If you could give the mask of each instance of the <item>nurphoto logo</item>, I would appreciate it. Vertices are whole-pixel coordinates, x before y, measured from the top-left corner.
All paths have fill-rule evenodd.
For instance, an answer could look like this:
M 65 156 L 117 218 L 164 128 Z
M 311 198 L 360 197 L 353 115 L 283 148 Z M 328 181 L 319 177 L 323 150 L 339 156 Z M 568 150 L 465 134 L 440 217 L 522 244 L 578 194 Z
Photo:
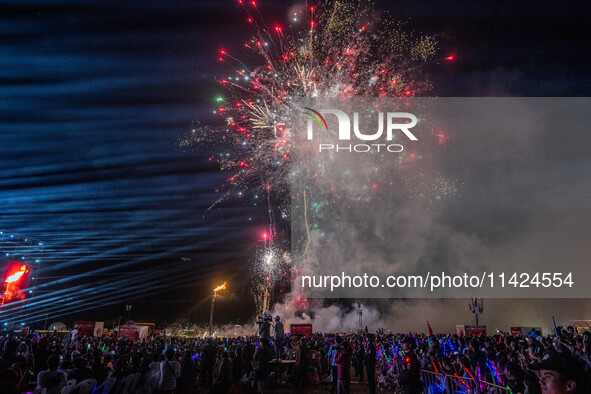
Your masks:
M 400 144 L 381 143 L 337 144 L 333 143 L 334 136 L 338 136 L 338 141 L 352 141 L 351 128 L 353 129 L 354 138 L 363 141 L 374 141 L 383 140 L 384 128 L 384 118 L 386 118 L 385 137 L 385 142 L 393 141 L 395 134 L 401 133 L 412 141 L 417 141 L 416 136 L 409 130 L 417 125 L 417 117 L 411 113 L 405 112 L 387 112 L 385 116 L 383 112 L 377 112 L 377 130 L 371 134 L 360 131 L 358 111 L 353 113 L 353 127 L 351 127 L 351 119 L 345 112 L 337 109 L 323 109 L 318 111 L 308 107 L 303 108 L 307 111 L 303 113 L 309 116 L 307 127 L 307 140 L 314 140 L 314 120 L 321 132 L 327 133 L 326 138 L 320 138 L 323 142 L 319 144 L 319 152 L 325 151 L 342 152 L 358 152 L 363 153 L 373 151 L 403 152 L 404 147 Z M 338 124 L 338 131 L 330 130 L 324 115 L 332 115 L 336 116 Z

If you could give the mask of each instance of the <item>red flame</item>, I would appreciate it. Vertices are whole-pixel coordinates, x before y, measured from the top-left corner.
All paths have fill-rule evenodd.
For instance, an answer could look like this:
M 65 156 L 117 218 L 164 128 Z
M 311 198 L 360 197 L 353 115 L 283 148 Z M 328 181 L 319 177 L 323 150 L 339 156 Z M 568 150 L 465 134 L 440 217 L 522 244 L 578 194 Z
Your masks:
M 7 283 L 13 283 L 19 280 L 22 276 L 28 272 L 27 266 L 23 265 L 22 265 L 18 271 L 8 276 L 5 281 Z

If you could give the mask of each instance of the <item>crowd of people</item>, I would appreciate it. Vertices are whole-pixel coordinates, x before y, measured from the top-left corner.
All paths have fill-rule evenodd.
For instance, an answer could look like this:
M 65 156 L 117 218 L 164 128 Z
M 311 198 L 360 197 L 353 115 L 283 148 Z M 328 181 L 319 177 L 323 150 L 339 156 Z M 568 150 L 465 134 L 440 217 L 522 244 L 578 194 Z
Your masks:
M 524 337 L 498 333 L 494 336 L 468 337 L 453 335 L 396 334 L 382 330 L 375 333 L 319 333 L 308 336 L 291 336 L 285 334 L 281 321 L 277 316 L 274 323 L 263 318 L 258 334 L 250 337 L 198 338 L 154 336 L 137 340 L 116 336 L 88 337 L 77 334 L 32 333 L 24 337 L 3 337 L 0 343 L 0 393 L 45 392 L 49 394 L 60 393 L 67 382 L 96 381 L 96 392 L 113 394 L 124 393 L 265 393 L 279 385 L 294 391 L 304 391 L 316 385 L 323 385 L 334 394 L 347 394 L 351 392 L 351 381 L 364 382 L 355 386 L 355 392 L 395 391 L 410 394 L 446 392 L 439 379 L 437 387 L 429 387 L 428 375 L 438 377 L 446 375 L 461 380 L 465 392 L 469 392 L 471 383 L 507 388 L 507 392 L 535 394 L 591 393 L 588 380 L 591 375 L 591 333 L 577 334 L 572 327 L 559 330 L 559 336 L 533 332 Z

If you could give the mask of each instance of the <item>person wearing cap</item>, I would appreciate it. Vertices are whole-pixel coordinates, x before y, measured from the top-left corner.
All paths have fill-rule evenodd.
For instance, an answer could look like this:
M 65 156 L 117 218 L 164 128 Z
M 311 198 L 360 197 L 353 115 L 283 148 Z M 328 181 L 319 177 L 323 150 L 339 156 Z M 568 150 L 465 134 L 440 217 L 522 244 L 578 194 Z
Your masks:
M 265 340 L 268 341 L 270 340 L 270 327 L 271 329 L 270 317 L 266 316 L 262 316 L 262 320 L 260 323 L 259 329 L 258 330 L 258 334 L 260 338 Z
M 402 342 L 404 353 L 404 358 L 403 362 L 404 368 L 399 377 L 399 381 L 403 389 L 403 394 L 421 394 L 423 390 L 423 384 L 420 379 L 420 369 L 421 371 L 420 363 L 414 350 L 416 345 L 416 340 L 412 337 L 406 337 Z
M 284 335 L 284 325 L 280 320 L 280 316 L 275 316 L 274 335 L 274 341 L 275 355 L 277 360 L 281 362 L 282 354 L 282 350 Z
M 555 352 L 540 362 L 531 364 L 529 368 L 537 372 L 541 389 L 543 394 L 578 394 L 589 393 L 588 388 L 585 387 L 585 374 L 581 364 L 574 358 L 570 354 Z

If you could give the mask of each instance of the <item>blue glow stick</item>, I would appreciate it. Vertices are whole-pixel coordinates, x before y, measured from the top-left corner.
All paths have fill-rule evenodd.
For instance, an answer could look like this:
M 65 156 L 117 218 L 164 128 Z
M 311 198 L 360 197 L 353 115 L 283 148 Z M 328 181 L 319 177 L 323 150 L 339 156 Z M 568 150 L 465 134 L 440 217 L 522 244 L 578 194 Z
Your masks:
M 552 316 L 552 320 L 554 328 L 556 338 L 559 339 L 559 336 L 555 320 L 554 316 Z

